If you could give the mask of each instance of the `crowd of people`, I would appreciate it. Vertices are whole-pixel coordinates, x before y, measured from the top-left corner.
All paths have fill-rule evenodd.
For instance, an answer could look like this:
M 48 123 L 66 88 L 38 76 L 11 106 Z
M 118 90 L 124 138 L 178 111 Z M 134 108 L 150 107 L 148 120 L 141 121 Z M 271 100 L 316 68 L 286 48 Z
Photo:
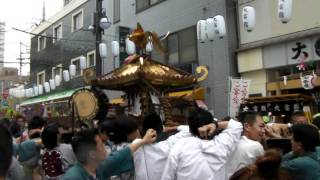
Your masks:
M 52 180 L 60 179 L 67 180 L 92 180 L 96 179 L 125 180 L 243 180 L 251 179 L 264 180 L 288 180 L 292 179 L 311 180 L 320 179 L 320 140 L 319 129 L 320 115 L 314 116 L 313 124 L 309 123 L 303 112 L 294 112 L 288 124 L 265 123 L 260 115 L 255 112 L 246 112 L 240 113 L 237 119 L 226 118 L 216 121 L 210 112 L 202 109 L 193 109 L 189 114 L 185 125 L 174 127 L 164 127 L 160 116 L 156 113 L 152 113 L 145 116 L 140 125 L 133 116 L 120 115 L 112 119 L 100 120 L 97 125 L 92 127 L 84 123 L 74 130 L 55 123 L 47 123 L 43 118 L 36 116 L 27 121 L 23 116 L 18 116 L 11 120 L 4 118 L 0 120 L 0 179 L 21 180 L 37 179 Z

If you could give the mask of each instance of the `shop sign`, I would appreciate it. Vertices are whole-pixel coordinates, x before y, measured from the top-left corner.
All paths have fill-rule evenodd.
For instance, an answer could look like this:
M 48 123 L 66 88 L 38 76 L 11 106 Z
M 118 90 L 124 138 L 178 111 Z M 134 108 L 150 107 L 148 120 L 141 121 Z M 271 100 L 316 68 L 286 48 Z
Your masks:
M 272 115 L 290 115 L 295 111 L 299 111 L 303 110 L 303 102 L 274 102 L 272 103 L 265 103 L 247 104 L 242 104 L 240 107 L 240 112 L 244 112 L 253 111 L 261 113 L 263 115 L 268 115 L 271 111 Z
M 320 60 L 320 37 L 314 37 L 310 38 L 307 38 L 294 41 L 290 42 L 286 44 L 287 50 L 287 54 L 288 64 L 296 64 L 300 63 L 301 59 L 304 59 L 305 62 L 311 61 Z
M 296 64 L 300 63 L 301 59 L 303 58 L 305 63 L 315 58 L 312 57 L 313 55 L 312 51 L 314 50 L 313 48 L 311 39 L 304 39 L 302 40 L 296 41 L 288 43 L 287 45 L 288 49 L 287 48 L 288 54 L 288 64 Z

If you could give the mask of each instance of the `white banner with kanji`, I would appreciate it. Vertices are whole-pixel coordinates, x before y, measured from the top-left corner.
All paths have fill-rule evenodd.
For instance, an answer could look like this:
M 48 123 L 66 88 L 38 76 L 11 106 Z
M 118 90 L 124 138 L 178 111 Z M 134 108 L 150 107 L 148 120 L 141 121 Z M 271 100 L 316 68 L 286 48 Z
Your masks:
M 239 79 L 231 79 L 231 87 L 229 96 L 230 98 L 229 109 L 230 109 L 229 113 L 230 117 L 235 117 L 238 115 L 239 109 L 241 104 L 244 103 L 245 99 L 248 98 L 249 94 L 249 91 L 251 80 Z

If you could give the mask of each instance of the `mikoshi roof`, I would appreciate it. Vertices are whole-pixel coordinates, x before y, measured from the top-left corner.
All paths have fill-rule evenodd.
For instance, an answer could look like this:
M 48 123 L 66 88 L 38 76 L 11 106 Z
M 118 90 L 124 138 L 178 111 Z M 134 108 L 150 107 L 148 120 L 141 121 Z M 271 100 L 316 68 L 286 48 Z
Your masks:
M 148 56 L 143 57 L 137 55 L 132 58 L 131 62 L 123 65 L 119 68 L 115 70 L 92 81 L 92 84 L 98 86 L 102 87 L 106 89 L 120 90 L 124 90 L 128 87 L 138 84 L 146 80 L 151 85 L 167 87 L 181 87 L 191 85 L 197 83 L 197 77 L 187 72 L 178 69 L 168 65 L 163 64 L 153 60 Z

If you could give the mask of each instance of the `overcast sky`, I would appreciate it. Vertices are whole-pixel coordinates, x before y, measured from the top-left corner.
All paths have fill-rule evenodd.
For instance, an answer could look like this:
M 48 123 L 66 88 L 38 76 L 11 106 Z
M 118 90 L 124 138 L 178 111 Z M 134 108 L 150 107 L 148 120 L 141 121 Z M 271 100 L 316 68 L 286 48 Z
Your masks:
M 20 57 L 19 56 L 20 50 L 20 42 L 30 46 L 30 35 L 12 30 L 12 26 L 18 29 L 26 30 L 29 32 L 35 27 L 33 23 L 38 23 L 42 18 L 43 0 L 0 0 L 0 21 L 5 21 L 6 23 L 5 46 L 5 62 L 17 62 L 16 58 Z M 45 0 L 46 10 L 46 19 L 50 18 L 53 15 L 62 8 L 63 0 Z M 29 74 L 29 65 L 24 65 L 22 69 L 22 74 L 25 75 Z M 5 66 L 10 67 L 15 67 L 19 68 L 19 64 L 6 63 Z M 26 52 L 26 48 L 24 46 L 21 51 Z M 25 54 L 23 57 L 28 57 L 30 56 Z M 25 62 L 29 62 L 29 60 L 25 60 Z

